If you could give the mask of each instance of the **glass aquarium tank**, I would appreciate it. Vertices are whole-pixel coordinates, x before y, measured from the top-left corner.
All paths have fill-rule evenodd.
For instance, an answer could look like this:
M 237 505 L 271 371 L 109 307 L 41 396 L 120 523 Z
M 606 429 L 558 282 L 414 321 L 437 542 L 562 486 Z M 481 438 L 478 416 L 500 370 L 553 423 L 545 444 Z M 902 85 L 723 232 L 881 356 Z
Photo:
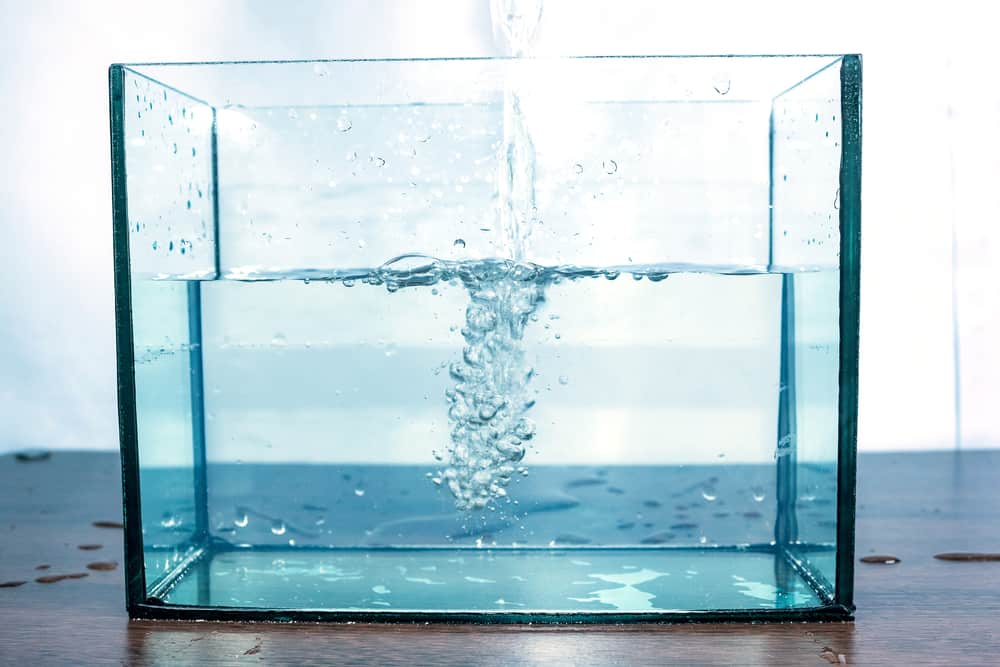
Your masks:
M 110 74 L 119 399 L 124 477 L 128 608 L 132 617 L 180 619 L 543 622 L 847 619 L 852 613 L 860 198 L 861 57 L 859 56 L 518 58 L 113 65 Z

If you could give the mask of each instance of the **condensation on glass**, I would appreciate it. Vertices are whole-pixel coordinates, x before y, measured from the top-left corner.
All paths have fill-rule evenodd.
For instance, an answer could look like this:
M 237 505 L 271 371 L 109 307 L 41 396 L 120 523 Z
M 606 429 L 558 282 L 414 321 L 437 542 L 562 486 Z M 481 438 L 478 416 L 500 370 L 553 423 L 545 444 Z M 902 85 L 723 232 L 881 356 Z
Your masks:
M 852 603 L 860 192 L 860 58 L 856 56 L 428 60 L 119 65 L 110 68 L 118 345 L 129 611 L 135 617 L 282 620 L 656 621 L 850 618 Z

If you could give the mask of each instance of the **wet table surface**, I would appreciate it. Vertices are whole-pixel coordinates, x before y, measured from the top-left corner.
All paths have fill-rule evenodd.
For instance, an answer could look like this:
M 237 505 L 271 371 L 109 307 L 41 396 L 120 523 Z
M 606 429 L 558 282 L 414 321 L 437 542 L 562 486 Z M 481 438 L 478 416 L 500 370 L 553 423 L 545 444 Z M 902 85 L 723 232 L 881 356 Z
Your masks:
M 861 455 L 859 467 L 858 557 L 888 553 L 901 561 L 893 565 L 857 563 L 857 619 L 855 623 L 746 625 L 726 624 L 615 626 L 252 625 L 129 621 L 123 609 L 122 534 L 113 524 L 121 519 L 118 456 L 108 453 L 55 453 L 43 460 L 24 462 L 11 455 L 0 456 L 0 665 L 95 664 L 498 664 L 629 664 L 781 665 L 838 664 L 1000 664 L 1000 561 L 940 561 L 933 556 L 945 552 L 1000 552 L 1000 450 L 961 453 L 883 454 Z M 37 583 L 39 577 L 60 579 L 51 583 Z M 60 580 L 66 574 L 87 576 Z M 27 582 L 5 588 L 4 582 Z M 103 520 L 113 527 L 94 526 Z

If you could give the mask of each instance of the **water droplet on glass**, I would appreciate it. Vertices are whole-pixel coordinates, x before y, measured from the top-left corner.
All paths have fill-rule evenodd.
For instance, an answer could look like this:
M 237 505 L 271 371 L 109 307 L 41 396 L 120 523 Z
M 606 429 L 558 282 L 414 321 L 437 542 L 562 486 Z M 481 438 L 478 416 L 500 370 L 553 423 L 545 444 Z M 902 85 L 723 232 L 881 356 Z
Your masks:
M 287 528 L 284 522 L 279 519 L 275 519 L 272 523 L 270 530 L 275 535 L 281 535 L 286 534 Z
M 728 77 L 718 76 L 713 81 L 713 89 L 720 95 L 725 95 L 729 93 L 731 88 L 731 81 Z
M 775 458 L 787 456 L 791 453 L 794 437 L 792 434 L 787 434 L 778 440 L 775 454 Z
M 616 161 L 610 159 L 604 161 L 602 165 L 606 173 L 610 175 L 616 173 L 618 169 L 618 165 Z
M 249 515 L 245 512 L 239 513 L 238 511 L 237 516 L 234 520 L 234 524 L 238 527 L 242 528 L 247 526 L 249 522 Z
M 315 63 L 313 66 L 313 72 L 316 76 L 323 77 L 329 73 L 329 69 L 325 63 Z
M 756 502 L 763 502 L 766 496 L 765 492 L 763 488 L 759 486 L 754 486 L 751 492 L 753 500 Z
M 712 501 L 716 500 L 717 496 L 717 491 L 714 486 L 706 485 L 702 489 L 701 494 L 703 498 L 707 501 Z
M 461 238 L 456 238 L 453 244 L 456 247 L 461 248 L 465 248 L 466 244 L 465 240 Z
M 160 523 L 162 527 L 169 528 L 173 528 L 181 525 L 182 522 L 180 518 L 176 516 L 169 512 L 164 512 L 161 519 Z
M 288 110 L 288 118 L 294 120 L 298 118 L 298 114 L 296 110 L 292 108 Z
M 287 340 L 285 335 L 281 333 L 276 333 L 272 338 L 271 342 L 272 346 L 287 346 Z
M 336 122 L 336 126 L 338 131 L 343 133 L 351 130 L 353 125 L 350 119 L 343 117 L 339 117 Z
M 834 202 L 834 209 L 839 210 L 840 202 L 840 190 L 839 187 L 836 191 Z
M 354 490 L 354 494 L 359 497 L 361 497 L 365 495 L 365 490 L 361 488 L 357 488 Z
M 583 165 L 578 163 L 574 165 L 574 172 L 579 175 L 583 173 L 584 169 Z
M 560 376 L 559 376 L 558 380 L 561 385 L 567 385 L 569 381 L 568 377 L 564 375 Z
M 371 160 L 375 165 L 375 166 L 379 168 L 383 167 L 386 163 L 385 159 L 379 156 L 372 156 Z

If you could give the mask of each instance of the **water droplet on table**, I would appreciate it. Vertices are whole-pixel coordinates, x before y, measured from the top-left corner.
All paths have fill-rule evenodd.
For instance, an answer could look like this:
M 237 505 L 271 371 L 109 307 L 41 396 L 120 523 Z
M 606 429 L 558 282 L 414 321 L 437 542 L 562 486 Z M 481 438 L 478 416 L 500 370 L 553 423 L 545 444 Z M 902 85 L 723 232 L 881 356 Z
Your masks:
M 900 559 L 894 556 L 888 555 L 874 554 L 876 555 L 868 555 L 860 558 L 860 562 L 871 564 L 896 564 L 900 562 Z

